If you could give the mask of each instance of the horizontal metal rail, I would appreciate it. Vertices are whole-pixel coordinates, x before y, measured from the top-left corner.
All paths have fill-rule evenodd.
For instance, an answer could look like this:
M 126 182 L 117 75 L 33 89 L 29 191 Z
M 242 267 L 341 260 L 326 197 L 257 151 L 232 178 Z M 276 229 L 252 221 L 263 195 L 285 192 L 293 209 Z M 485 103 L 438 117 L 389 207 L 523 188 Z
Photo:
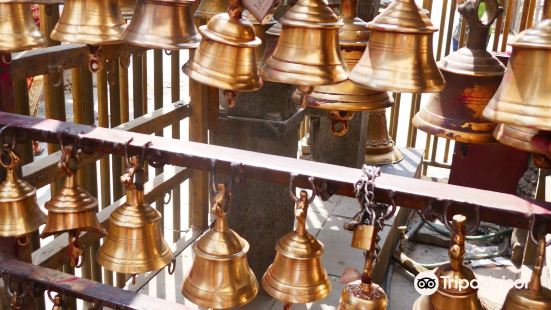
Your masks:
M 128 132 L 68 123 L 49 119 L 36 118 L 0 112 L 0 126 L 9 126 L 20 140 L 32 138 L 39 141 L 58 143 L 58 131 L 65 131 L 65 144 L 78 137 L 91 151 L 124 155 L 126 148 L 131 156 L 141 154 L 146 144 L 150 144 L 145 153 L 147 160 L 209 171 L 213 169 L 218 173 L 231 173 L 238 164 L 243 176 L 287 185 L 292 177 L 296 186 L 309 187 L 308 177 L 314 178 L 318 187 L 324 191 L 323 196 L 337 194 L 354 197 L 354 185 L 361 175 L 362 170 L 332 165 L 240 150 L 224 147 Z M 430 206 L 432 210 L 441 211 L 446 205 L 454 213 L 472 214 L 474 208 L 479 210 L 480 220 L 508 226 L 526 228 L 530 227 L 531 217 L 535 216 L 539 218 L 538 227 L 551 233 L 551 203 L 527 200 L 513 195 L 427 181 L 419 180 L 387 174 L 382 174 L 376 181 L 376 201 L 389 203 L 393 201 L 400 206 L 413 209 L 424 210 Z

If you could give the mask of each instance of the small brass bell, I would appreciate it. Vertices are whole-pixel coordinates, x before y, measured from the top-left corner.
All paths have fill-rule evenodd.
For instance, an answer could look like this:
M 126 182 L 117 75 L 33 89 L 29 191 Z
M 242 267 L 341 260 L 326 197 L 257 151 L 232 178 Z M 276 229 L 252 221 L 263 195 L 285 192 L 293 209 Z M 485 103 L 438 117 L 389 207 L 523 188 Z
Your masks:
M 295 214 L 297 223 L 295 230 L 282 237 L 276 247 L 277 252 L 274 262 L 268 268 L 262 279 L 263 289 L 274 298 L 283 302 L 287 307 L 291 304 L 312 302 L 323 299 L 329 294 L 331 287 L 327 273 L 323 267 L 321 259 L 324 249 L 323 244 L 310 234 L 306 229 L 306 221 L 309 202 L 305 191 L 301 191 L 300 197 L 297 201 L 295 207 Z
M 73 267 L 79 266 L 78 261 L 82 251 L 79 244 L 78 239 L 81 231 L 88 231 L 96 233 L 102 237 L 108 234 L 98 221 L 96 214 L 98 207 L 97 200 L 77 184 L 76 175 L 76 167 L 78 163 L 75 147 L 64 147 L 62 153 L 62 157 L 60 161 L 60 165 L 66 173 L 64 184 L 57 194 L 45 203 L 45 207 L 48 211 L 48 215 L 46 225 L 39 237 L 45 238 L 51 235 L 68 232 L 70 241 L 69 252 L 71 256 L 71 263 Z
M 29 49 L 46 45 L 47 42 L 39 30 L 32 17 L 31 4 L 19 3 L 0 3 L 0 20 L 2 21 L 0 24 L 0 53 L 10 53 Z
M 199 6 L 197 8 L 193 16 L 198 22 L 198 25 L 206 24 L 209 20 L 216 15 L 227 12 L 228 0 L 200 0 Z
M 459 5 L 459 11 L 463 16 L 469 27 L 468 36 L 466 46 L 444 58 L 439 64 L 441 70 L 447 82 L 443 90 L 439 93 L 433 95 L 427 105 L 423 106 L 413 119 L 413 124 L 419 129 L 433 135 L 467 143 L 482 143 L 495 142 L 493 135 L 496 124 L 487 120 L 482 117 L 482 111 L 497 89 L 505 72 L 505 66 L 495 57 L 485 50 L 489 29 L 499 12 L 497 0 L 485 1 L 488 21 L 481 21 L 478 17 L 478 0 L 468 0 Z
M 296 85 L 303 96 L 301 104 L 304 108 L 307 104 L 307 98 L 312 92 L 314 86 L 334 84 L 345 80 L 347 76 L 339 47 L 338 34 L 339 28 L 342 24 L 323 0 L 300 0 L 279 19 L 282 29 L 278 43 L 272 55 L 266 60 L 261 73 L 264 79 L 270 81 Z
M 483 112 L 483 116 L 492 121 L 524 127 L 529 127 L 542 130 L 551 130 L 551 117 L 549 113 L 551 106 L 551 76 L 547 74 L 551 68 L 551 19 L 545 19 L 532 28 L 521 32 L 512 44 L 513 48 L 511 57 L 509 61 L 505 75 L 499 88 Z
M 143 188 L 137 184 L 143 185 L 143 180 L 139 180 L 143 174 L 143 169 L 135 157 L 129 166 L 129 170 L 121 179 L 126 185 L 126 202 L 115 210 L 114 210 L 109 219 L 108 234 L 96 255 L 98 263 L 108 270 L 116 272 L 135 275 L 141 273 L 160 269 L 168 265 L 173 260 L 173 253 L 163 237 L 161 225 L 162 218 L 160 213 L 145 202 Z
M 551 291 L 541 286 L 541 276 L 545 259 L 545 250 L 546 246 L 545 237 L 538 239 L 538 252 L 532 276 L 527 289 L 514 288 L 510 290 L 507 296 L 502 309 L 505 310 L 525 310 L 529 309 L 536 310 L 544 310 L 551 309 Z
M 119 0 L 99 0 L 95 1 L 77 0 L 66 0 L 64 3 L 64 8 L 57 24 L 50 35 L 53 40 L 64 42 L 92 45 L 111 44 L 121 40 L 121 36 L 126 24 L 119 5 Z
M 372 89 L 412 93 L 435 92 L 442 90 L 445 81 L 436 64 L 433 54 L 432 41 L 433 33 L 437 31 L 426 14 L 418 7 L 414 0 L 395 0 L 384 11 L 368 24 L 368 28 L 371 32 L 368 47 L 359 62 L 350 73 L 350 79 L 359 84 Z
M 438 290 L 433 294 L 429 296 L 421 296 L 414 305 L 413 310 L 446 310 L 450 309 L 473 310 L 479 310 L 483 309 L 477 295 L 478 289 L 470 286 L 465 287 L 460 283 L 465 282 L 471 283 L 476 278 L 471 269 L 463 264 L 463 258 L 465 253 L 466 217 L 458 214 L 452 218 L 452 224 L 453 234 L 451 239 L 452 243 L 449 249 L 450 263 L 441 266 L 434 272 L 439 281 Z
M 193 57 L 183 67 L 183 71 L 191 78 L 205 85 L 222 89 L 230 107 L 235 104 L 236 92 L 251 92 L 260 89 L 263 83 L 259 74 L 255 54 L 255 50 L 261 43 L 260 39 L 255 36 L 254 27 L 250 21 L 242 17 L 243 8 L 239 5 L 239 0 L 231 0 L 228 12 L 214 16 L 206 25 L 200 26 L 199 31 L 203 38 Z
M 120 5 L 122 15 L 127 19 L 131 19 L 134 13 L 136 5 L 136 0 L 119 0 L 119 7 Z
M 172 50 L 195 48 L 199 45 L 200 38 L 192 18 L 191 9 L 192 1 L 186 0 L 176 1 L 158 0 L 154 1 L 150 0 L 139 0 L 136 6 L 133 18 L 122 35 L 123 40 L 131 44 L 148 48 Z M 165 23 L 160 23 L 159 20 L 165 20 Z
M 218 191 L 215 197 L 211 211 L 216 217 L 214 227 L 209 230 L 198 240 L 193 244 L 194 260 L 192 266 L 182 285 L 182 292 L 185 297 L 197 305 L 208 308 L 223 309 L 237 307 L 248 303 L 258 294 L 258 283 L 254 274 L 248 265 L 247 254 L 249 247 L 248 242 L 228 227 L 226 213 L 231 195 L 225 185 L 219 183 L 217 187 Z
M 365 163 L 369 165 L 382 165 L 395 163 L 402 160 L 403 156 L 388 133 L 385 109 L 373 111 L 368 111 L 367 133 L 365 157 Z
M 0 159 L 0 163 L 6 170 L 6 177 L 0 184 L 0 237 L 21 237 L 29 233 L 37 230 L 39 226 L 45 223 L 46 216 L 38 207 L 36 195 L 36 189 L 28 183 L 18 178 L 16 174 L 16 169 L 20 164 L 21 160 L 14 150 L 8 150 L 4 149 Z

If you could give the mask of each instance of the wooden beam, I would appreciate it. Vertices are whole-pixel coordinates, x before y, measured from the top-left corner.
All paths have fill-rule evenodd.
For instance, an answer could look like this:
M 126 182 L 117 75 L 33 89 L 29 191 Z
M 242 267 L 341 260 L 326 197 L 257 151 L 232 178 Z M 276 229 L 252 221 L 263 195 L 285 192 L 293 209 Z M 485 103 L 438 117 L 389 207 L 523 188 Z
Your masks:
M 152 181 L 145 183 L 145 193 L 144 198 L 147 203 L 151 203 L 173 189 L 175 186 L 180 184 L 191 177 L 192 173 L 191 169 L 176 167 L 166 167 L 164 173 L 156 177 Z M 69 262 L 66 252 L 66 248 L 68 243 L 68 233 L 63 233 L 57 237 L 51 242 L 32 253 L 32 260 L 33 264 L 55 269 L 64 264 Z M 98 213 L 98 218 L 101 224 L 107 228 L 108 219 L 112 212 L 126 201 L 125 196 Z M 80 239 L 83 249 L 87 248 L 100 238 L 97 234 L 86 232 L 80 234 Z

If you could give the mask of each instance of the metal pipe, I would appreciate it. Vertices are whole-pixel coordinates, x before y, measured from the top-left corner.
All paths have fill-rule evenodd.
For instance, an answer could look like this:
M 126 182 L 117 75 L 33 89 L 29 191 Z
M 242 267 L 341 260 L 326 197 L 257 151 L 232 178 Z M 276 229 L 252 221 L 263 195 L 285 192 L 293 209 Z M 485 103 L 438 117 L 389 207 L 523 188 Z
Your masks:
M 157 110 L 163 106 L 163 50 L 156 49 L 153 51 L 154 61 L 154 71 L 153 75 L 154 83 L 154 109 Z M 163 199 L 160 199 L 155 202 L 156 209 L 162 214 L 164 214 L 164 204 Z M 159 175 L 163 172 L 163 168 L 162 167 L 158 168 L 155 168 L 155 175 Z M 163 136 L 163 130 L 161 129 L 154 134 L 158 136 Z M 164 227 L 164 221 L 161 221 L 161 227 Z
M 181 228 L 181 194 L 180 185 L 176 185 L 172 191 L 172 205 L 173 221 L 172 225 L 173 229 L 173 241 L 179 240 L 181 235 L 179 231 Z M 174 51 L 171 55 L 171 100 L 173 103 L 180 100 L 180 56 L 179 51 Z M 180 121 L 175 121 L 177 122 L 172 123 L 171 130 L 172 130 L 171 135 L 173 139 L 180 139 Z
M 506 15 L 504 25 L 501 47 L 500 51 L 502 52 L 506 51 L 511 22 L 512 18 L 513 10 L 514 0 L 508 0 L 506 10 Z
M 138 118 L 144 114 L 143 103 L 142 80 L 143 80 L 142 63 L 142 52 L 140 52 L 132 55 L 132 61 L 133 95 L 133 118 Z

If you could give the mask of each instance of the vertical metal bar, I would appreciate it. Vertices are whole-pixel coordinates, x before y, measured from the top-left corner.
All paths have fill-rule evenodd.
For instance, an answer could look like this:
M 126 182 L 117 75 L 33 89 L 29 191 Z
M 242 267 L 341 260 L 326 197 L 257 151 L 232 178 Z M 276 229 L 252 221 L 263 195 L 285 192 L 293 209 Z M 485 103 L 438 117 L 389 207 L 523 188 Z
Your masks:
M 526 22 L 526 28 L 531 28 L 533 25 L 534 21 L 534 17 L 535 9 L 537 5 L 536 0 L 531 0 L 527 19 Z
M 444 52 L 444 56 L 446 56 L 450 53 L 451 49 L 451 43 L 453 36 L 454 22 L 456 11 L 456 5 L 457 7 L 456 1 L 451 1 L 450 14 L 448 24 L 447 34 L 446 47 Z
M 427 133 L 425 142 L 424 159 L 427 159 L 427 161 L 429 157 L 430 141 L 431 135 Z M 423 162 L 422 167 L 421 175 L 426 175 L 428 166 L 428 164 L 424 163 Z
M 421 95 L 419 94 L 413 94 L 412 99 L 412 106 L 410 112 L 408 135 L 407 146 L 410 147 L 415 147 L 416 141 L 417 130 L 413 125 L 412 120 L 415 114 L 419 111 L 420 105 Z
M 447 14 L 448 0 L 443 0 L 440 24 L 440 30 L 438 36 L 438 40 L 437 53 L 436 60 L 440 60 L 442 55 L 442 48 L 444 36 L 444 32 L 443 30 L 445 26 Z
M 162 108 L 163 104 L 163 51 L 161 50 L 157 49 L 153 51 L 154 63 L 154 71 L 153 75 L 154 83 L 154 109 L 156 110 Z M 156 201 L 156 207 L 159 212 L 164 215 L 164 203 L 162 198 Z M 163 168 L 155 168 L 155 175 L 159 175 L 163 172 Z M 163 130 L 161 129 L 154 134 L 158 136 L 163 136 Z M 164 221 L 161 221 L 162 227 L 164 227 Z
M 143 53 L 132 54 L 132 74 L 133 82 L 133 118 L 138 118 L 144 114 L 143 105 L 143 101 L 142 82 L 143 78 L 142 65 L 142 61 Z
M 26 115 L 30 115 L 28 90 L 27 81 L 24 77 L 21 79 L 16 79 L 12 81 L 13 92 L 15 105 L 15 111 L 11 111 L 19 114 Z M 17 150 L 21 157 L 24 164 L 31 162 L 33 159 L 32 145 L 29 141 L 28 143 L 20 144 L 17 146 Z
M 394 142 L 396 142 L 399 117 L 401 100 L 401 94 L 399 93 L 395 93 L 394 96 L 394 104 L 391 109 L 391 117 L 390 124 L 391 136 Z
M 542 15 L 542 20 L 551 18 L 551 1 L 549 0 L 545 0 L 544 3 Z
M 119 58 L 109 59 L 107 68 L 108 70 L 107 77 L 108 75 L 109 95 L 110 127 L 113 128 L 121 124 L 120 88 L 119 77 Z M 123 196 L 123 190 L 122 183 L 117 181 L 123 173 L 122 166 L 122 158 L 117 155 L 111 155 L 112 168 L 112 178 L 113 182 L 112 186 L 113 192 L 113 199 L 117 200 Z
M 520 29 L 521 31 L 527 28 L 528 21 L 529 17 L 529 13 L 532 1 L 533 0 L 524 0 L 521 15 Z
M 208 142 L 208 87 L 195 81 L 190 79 L 191 111 L 189 119 L 189 136 L 191 141 L 206 143 Z M 193 175 L 189 182 L 189 191 L 190 195 L 189 199 L 190 211 L 190 220 L 191 226 L 198 229 L 202 229 L 208 227 L 208 174 L 202 171 L 195 170 Z M 193 57 L 195 51 L 190 49 L 190 57 Z
M 500 14 L 497 18 L 495 25 L 494 36 L 492 51 L 497 51 L 498 49 L 499 41 L 502 29 L 503 23 L 503 14 Z
M 147 56 L 148 52 L 147 50 L 143 52 L 142 57 L 142 78 L 141 82 L 142 100 L 143 112 L 144 114 L 148 112 L 148 88 L 147 79 L 148 75 L 147 70 Z
M 105 60 L 101 60 L 102 64 L 102 68 L 97 73 L 97 87 L 98 109 L 98 127 L 109 127 L 108 102 L 108 93 L 107 68 Z M 111 201 L 111 189 L 109 156 L 100 160 L 101 199 L 100 204 L 101 209 L 103 209 L 110 205 Z M 106 284 L 113 285 L 113 273 L 108 270 L 104 270 L 103 278 Z
M 448 163 L 449 159 L 448 160 L 449 156 L 450 144 L 450 140 L 448 139 L 447 138 L 445 144 L 444 159 L 444 163 Z
M 172 102 L 176 102 L 180 100 L 180 51 L 174 51 L 171 55 L 171 98 Z M 173 188 L 172 194 L 173 216 L 173 221 L 172 226 L 174 230 L 173 233 L 173 241 L 177 241 L 180 237 L 180 233 L 177 231 L 181 230 L 181 195 L 180 184 Z M 172 139 L 180 139 L 180 122 L 178 121 L 172 124 Z
M 500 51 L 502 52 L 506 51 L 507 44 L 510 28 L 512 18 L 513 10 L 514 0 L 508 0 L 506 10 L 506 15 L 504 25 L 501 47 Z
M 119 60 L 119 81 L 120 89 L 119 87 L 120 97 L 120 113 L 121 115 L 120 120 L 121 124 L 129 121 L 129 91 L 128 70 L 128 66 L 129 58 L 123 59 L 122 56 Z

